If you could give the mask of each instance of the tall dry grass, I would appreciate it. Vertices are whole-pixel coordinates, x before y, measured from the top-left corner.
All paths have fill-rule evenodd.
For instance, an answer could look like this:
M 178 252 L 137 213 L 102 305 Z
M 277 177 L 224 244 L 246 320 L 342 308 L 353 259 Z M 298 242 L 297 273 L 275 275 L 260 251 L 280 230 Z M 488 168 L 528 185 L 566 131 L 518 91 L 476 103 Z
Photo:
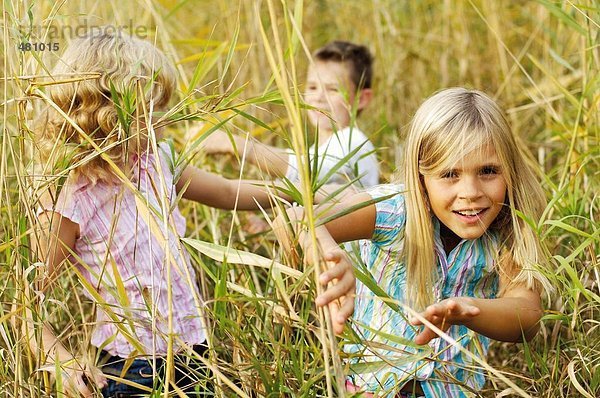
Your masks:
M 0 391 L 7 397 L 61 396 L 61 385 L 50 380 L 26 346 L 20 325 L 25 308 L 45 313 L 66 344 L 75 351 L 86 351 L 90 330 L 90 303 L 80 298 L 81 283 L 73 272 L 66 272 L 46 295 L 41 308 L 35 306 L 30 286 L 36 271 L 36 259 L 29 249 L 35 208 L 28 182 L 34 154 L 32 121 L 43 104 L 34 89 L 44 90 L 43 83 L 61 51 L 19 51 L 19 42 L 48 43 L 46 26 L 67 27 L 115 24 L 147 28 L 148 37 L 169 54 L 179 70 L 179 121 L 169 129 L 181 152 L 193 153 L 202 135 L 190 130 L 190 119 L 204 119 L 228 129 L 248 131 L 265 142 L 305 151 L 303 121 L 298 96 L 308 61 L 306 52 L 336 38 L 367 44 L 375 54 L 375 100 L 360 117 L 360 127 L 373 135 L 385 180 L 394 179 L 405 125 L 422 100 L 440 88 L 457 85 L 477 88 L 493 94 L 507 111 L 513 126 L 539 166 L 550 204 L 541 220 L 532 220 L 552 256 L 547 272 L 556 289 L 546 301 L 547 310 L 539 337 L 527 345 L 494 344 L 489 359 L 489 383 L 480 396 L 593 397 L 600 396 L 600 299 L 598 201 L 600 78 L 600 8 L 595 0 L 569 1 L 407 1 L 383 0 L 361 1 L 326 0 L 310 1 L 141 1 L 19 2 L 3 1 L 2 40 L 2 131 L 0 138 Z M 337 396 L 343 367 L 323 315 L 314 308 L 314 270 L 273 267 L 269 261 L 249 257 L 247 251 L 278 259 L 280 253 L 270 234 L 250 236 L 242 230 L 243 216 L 183 203 L 195 265 L 199 268 L 211 325 L 211 362 L 219 373 L 217 393 L 227 396 Z M 200 154 L 194 161 L 206 168 L 235 178 L 240 167 L 229 159 L 206 159 Z M 222 263 L 224 250 L 201 242 L 212 242 L 241 250 L 240 259 L 228 252 L 227 262 Z M 306 183 L 295 196 L 309 204 L 312 187 Z M 243 165 L 245 175 L 260 176 L 260 172 Z M 69 37 L 53 39 L 64 50 Z M 507 385 L 500 377 L 507 376 L 522 392 Z

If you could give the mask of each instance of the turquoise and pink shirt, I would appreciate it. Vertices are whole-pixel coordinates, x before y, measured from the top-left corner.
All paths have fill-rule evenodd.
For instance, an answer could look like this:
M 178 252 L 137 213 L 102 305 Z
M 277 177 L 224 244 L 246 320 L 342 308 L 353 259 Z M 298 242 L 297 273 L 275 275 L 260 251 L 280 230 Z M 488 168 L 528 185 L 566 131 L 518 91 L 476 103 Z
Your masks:
M 406 279 L 406 269 L 403 260 L 403 253 L 406 213 L 402 185 L 382 185 L 367 191 L 374 199 L 392 194 L 396 195 L 376 203 L 376 222 L 372 240 L 363 242 L 361 247 L 362 271 L 370 278 L 391 298 L 391 306 L 371 291 L 366 285 L 357 280 L 357 294 L 352 326 L 360 339 L 343 347 L 349 356 L 351 374 L 347 377 L 349 381 L 364 391 L 377 392 L 376 396 L 393 397 L 407 381 L 415 379 L 420 381 L 426 398 L 466 397 L 481 389 L 485 382 L 484 374 L 479 365 L 453 345 L 440 338 L 433 339 L 427 346 L 416 346 L 413 342 L 420 329 L 408 323 L 409 317 L 397 303 L 405 303 Z M 434 217 L 434 237 L 437 260 L 437 278 L 434 289 L 435 300 L 439 301 L 449 297 L 466 296 L 485 298 L 495 298 L 498 290 L 498 277 L 495 267 L 498 239 L 495 233 L 489 232 L 477 240 L 463 240 L 449 253 L 445 253 L 440 236 L 439 221 Z M 461 325 L 453 325 L 447 332 L 460 346 L 480 358 L 485 358 L 489 345 L 489 338 L 478 334 Z M 469 387 L 467 388 L 454 384 L 453 379 Z
M 157 153 L 145 153 L 139 157 L 132 180 L 135 191 L 122 184 L 92 183 L 83 178 L 73 181 L 69 177 L 55 204 L 44 203 L 43 209 L 61 214 L 79 226 L 80 234 L 75 244 L 75 254 L 71 260 L 84 279 L 85 294 L 99 304 L 91 340 L 91 344 L 123 358 L 133 355 L 163 355 L 167 353 L 168 338 L 173 338 L 175 351 L 179 350 L 182 342 L 192 345 L 203 343 L 206 337 L 203 325 L 203 302 L 196 284 L 196 275 L 191 265 L 189 255 L 178 238 L 185 233 L 186 223 L 176 204 L 174 155 L 166 143 L 160 143 Z M 169 316 L 172 316 L 172 329 L 169 328 Z

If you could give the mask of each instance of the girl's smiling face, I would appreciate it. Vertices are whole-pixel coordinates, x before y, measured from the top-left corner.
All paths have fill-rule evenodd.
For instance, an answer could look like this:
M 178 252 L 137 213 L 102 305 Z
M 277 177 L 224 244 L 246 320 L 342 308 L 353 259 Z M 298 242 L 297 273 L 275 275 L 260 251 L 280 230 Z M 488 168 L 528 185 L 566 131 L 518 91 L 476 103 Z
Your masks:
M 507 187 L 496 151 L 492 145 L 486 145 L 473 151 L 452 167 L 434 175 L 424 175 L 423 179 L 431 209 L 435 215 L 446 228 L 458 237 L 464 239 L 475 239 L 481 237 L 495 220 L 504 205 Z

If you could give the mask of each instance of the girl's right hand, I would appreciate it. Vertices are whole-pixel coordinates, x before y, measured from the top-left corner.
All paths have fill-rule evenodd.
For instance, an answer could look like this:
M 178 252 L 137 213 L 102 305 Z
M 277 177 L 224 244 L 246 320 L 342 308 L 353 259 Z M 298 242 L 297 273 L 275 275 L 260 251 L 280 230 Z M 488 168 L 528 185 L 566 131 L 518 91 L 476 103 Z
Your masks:
M 81 363 L 63 367 L 63 383 L 66 388 L 67 396 L 74 397 L 80 397 L 91 398 L 95 397 L 92 386 L 90 385 L 95 385 L 99 390 L 107 386 L 107 379 L 100 369 L 94 366 Z
M 353 314 L 356 280 L 353 271 L 353 266 L 345 251 L 337 247 L 327 253 L 324 258 L 331 267 L 320 275 L 319 282 L 325 286 L 332 283 L 325 291 L 316 298 L 316 305 L 321 306 L 328 305 L 330 312 L 334 331 L 337 335 L 342 333 L 347 319 Z

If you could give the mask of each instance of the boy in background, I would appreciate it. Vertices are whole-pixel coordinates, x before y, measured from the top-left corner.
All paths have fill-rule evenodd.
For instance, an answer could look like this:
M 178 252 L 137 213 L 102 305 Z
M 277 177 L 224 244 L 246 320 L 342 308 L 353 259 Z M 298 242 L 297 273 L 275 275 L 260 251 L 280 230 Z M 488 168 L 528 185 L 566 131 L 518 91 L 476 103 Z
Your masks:
M 316 142 L 308 149 L 312 165 L 316 155 L 317 161 L 316 179 L 323 180 L 333 168 L 340 167 L 324 182 L 330 184 L 346 184 L 351 182 L 358 187 L 370 187 L 379 183 L 379 169 L 374 147 L 367 137 L 355 124 L 355 114 L 359 114 L 371 101 L 373 94 L 371 87 L 373 58 L 367 47 L 343 41 L 334 41 L 317 50 L 313 55 L 314 61 L 308 69 L 304 100 L 306 104 L 314 108 L 308 110 L 308 118 L 316 133 Z M 206 153 L 211 154 L 223 153 L 245 155 L 248 161 L 258 166 L 269 175 L 275 177 L 285 177 L 293 183 L 298 182 L 299 178 L 296 156 L 291 150 L 275 147 L 251 139 L 246 145 L 246 137 L 233 135 L 231 140 L 224 131 L 216 131 L 209 136 L 203 144 Z M 350 158 L 339 163 L 351 153 Z

